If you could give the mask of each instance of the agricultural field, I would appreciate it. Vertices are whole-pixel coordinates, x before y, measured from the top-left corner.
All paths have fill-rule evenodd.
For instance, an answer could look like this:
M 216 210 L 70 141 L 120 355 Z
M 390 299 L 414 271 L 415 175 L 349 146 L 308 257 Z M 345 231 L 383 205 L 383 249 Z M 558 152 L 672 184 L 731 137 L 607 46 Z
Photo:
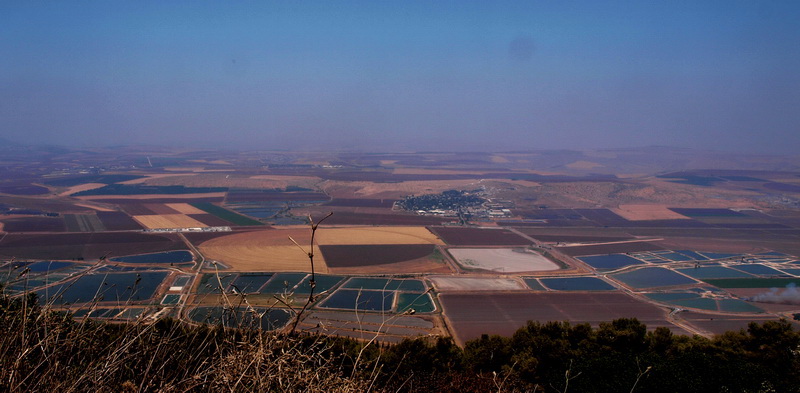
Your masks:
M 449 245 L 458 246 L 519 246 L 530 245 L 532 242 L 508 230 L 499 228 L 494 229 L 474 228 L 446 227 L 433 227 L 432 230 Z
M 669 167 L 699 160 L 714 168 L 727 160 L 725 155 L 655 159 L 654 152 L 517 152 L 508 154 L 279 152 L 146 151 L 124 148 L 69 155 L 43 151 L 49 161 L 11 164 L 8 178 L 0 181 L 0 279 L 11 294 L 31 290 L 49 297 L 63 289 L 55 304 L 75 311 L 77 316 L 117 321 L 166 316 L 229 326 L 245 323 L 265 329 L 284 329 L 312 294 L 309 250 L 314 254 L 315 295 L 298 330 L 395 343 L 408 336 L 451 335 L 460 343 L 483 334 L 509 334 L 529 320 L 598 323 L 620 317 L 637 317 L 651 327 L 668 326 L 677 334 L 711 335 L 743 327 L 750 321 L 773 320 L 800 312 L 792 297 L 800 279 L 800 215 L 796 170 L 776 171 L 774 167 L 797 168 L 796 162 L 737 157 L 734 165 L 763 169 L 703 171 Z M 397 200 L 448 191 L 470 192 L 487 201 L 450 212 L 405 211 L 394 205 Z M 309 215 L 317 222 L 331 213 L 310 241 Z M 94 299 L 99 302 L 93 311 L 80 306 Z M 185 228 L 207 228 L 193 233 Z
M 456 260 L 461 268 L 468 270 L 481 270 L 505 273 L 511 273 L 558 270 L 560 266 L 544 256 L 531 249 L 515 248 L 449 248 L 448 251 Z
M 681 332 L 681 329 L 666 320 L 667 315 L 662 309 L 619 292 L 610 291 L 606 292 L 582 293 L 565 292 L 455 294 L 443 293 L 439 297 L 444 309 L 443 313 L 453 327 L 455 340 L 460 343 L 479 337 L 483 334 L 511 335 L 515 330 L 524 325 L 530 320 L 539 321 L 556 321 L 587 322 L 596 325 L 603 321 L 623 317 L 636 317 L 651 329 L 661 326 L 668 326 L 674 331 Z

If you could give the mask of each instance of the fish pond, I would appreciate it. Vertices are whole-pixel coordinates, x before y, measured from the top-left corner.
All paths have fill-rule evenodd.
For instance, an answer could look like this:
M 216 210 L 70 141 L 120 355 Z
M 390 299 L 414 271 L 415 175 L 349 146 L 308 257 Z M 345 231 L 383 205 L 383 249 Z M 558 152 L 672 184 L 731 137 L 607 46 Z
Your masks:
M 598 291 L 615 290 L 616 288 L 607 282 L 597 277 L 574 277 L 562 278 L 544 278 L 540 279 L 541 283 L 545 286 L 553 290 L 560 291 Z
M 613 278 L 633 288 L 644 288 L 694 284 L 698 282 L 683 275 L 667 269 L 658 267 L 649 267 L 612 275 Z
M 592 267 L 599 270 L 612 270 L 627 266 L 644 264 L 644 262 L 624 254 L 611 254 L 609 255 L 602 255 L 578 257 L 578 259 Z

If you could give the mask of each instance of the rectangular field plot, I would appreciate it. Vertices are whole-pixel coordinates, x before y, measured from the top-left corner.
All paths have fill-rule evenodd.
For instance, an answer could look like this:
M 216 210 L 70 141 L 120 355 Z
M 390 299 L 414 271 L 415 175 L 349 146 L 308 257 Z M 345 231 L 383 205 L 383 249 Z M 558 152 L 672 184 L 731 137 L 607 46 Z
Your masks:
M 132 263 L 181 263 L 191 262 L 193 259 L 193 255 L 188 251 L 171 251 L 167 252 L 144 254 L 129 256 L 111 258 L 111 261 L 115 262 Z
M 749 322 L 756 322 L 760 324 L 769 320 L 777 320 L 777 317 L 773 317 L 757 315 L 745 315 L 739 316 L 712 314 L 706 314 L 698 312 L 690 312 L 678 313 L 681 319 L 698 328 L 713 334 L 721 334 L 730 331 L 737 331 L 741 329 L 747 329 Z
M 732 268 L 739 270 L 756 275 L 765 276 L 779 276 L 783 275 L 783 273 L 770 267 L 764 265 L 758 264 L 743 264 L 739 265 L 731 265 Z
M 529 321 L 568 321 L 578 323 L 586 322 L 596 326 L 601 322 L 606 322 L 618 318 L 637 318 L 652 329 L 662 325 L 673 329 L 677 328 L 665 320 L 667 314 L 661 308 L 618 292 L 605 292 L 583 293 L 565 292 L 561 293 L 549 292 L 530 292 L 523 293 L 440 294 L 439 299 L 443 307 L 444 314 L 453 328 L 456 341 L 463 344 L 467 340 L 477 338 L 484 334 L 495 334 L 510 336 Z
M 362 278 L 350 278 L 343 286 L 343 288 L 353 289 L 376 290 L 385 290 L 392 291 L 396 290 L 403 291 L 422 292 L 427 289 L 422 281 L 417 279 L 395 279 L 373 278 Z
M 563 278 L 541 278 L 540 280 L 543 285 L 553 290 L 560 291 L 598 291 L 615 290 L 616 288 L 607 282 L 597 277 L 565 277 Z
M 3 219 L 3 230 L 7 232 L 64 232 L 67 228 L 63 217 L 20 217 L 18 218 Z
M 355 267 L 388 264 L 402 262 L 426 257 L 433 253 L 436 247 L 432 244 L 412 244 L 408 245 L 323 245 L 319 247 L 322 252 L 327 265 L 332 268 L 345 267 Z
M 697 281 L 673 271 L 667 269 L 656 267 L 650 268 L 643 268 L 628 272 L 615 274 L 612 277 L 616 280 L 620 281 L 629 286 L 635 288 L 647 288 L 695 284 Z
M 372 311 L 389 312 L 393 310 L 395 291 L 372 290 L 339 289 L 322 302 L 318 307 L 328 308 L 345 309 L 363 311 Z
M 98 216 L 91 214 L 64 214 L 64 218 L 68 232 L 100 232 L 105 231 L 105 228 Z
M 190 203 L 191 206 L 215 216 L 223 220 L 231 223 L 235 225 L 245 226 L 264 225 L 264 224 L 258 221 L 236 213 L 208 202 L 200 202 L 198 203 Z
M 111 211 L 113 212 L 99 212 L 95 213 L 107 230 L 111 231 L 124 230 L 139 230 L 144 228 L 134 220 L 127 214 L 123 212 Z
M 415 313 L 427 313 L 434 312 L 436 309 L 435 305 L 429 293 L 397 293 L 397 304 L 396 309 L 399 314 L 413 309 Z
M 455 227 L 432 227 L 431 229 L 449 245 L 466 246 L 488 246 L 492 245 L 501 246 L 530 245 L 530 241 L 506 229 L 459 228 Z
M 704 266 L 702 267 L 692 268 L 676 269 L 676 271 L 697 279 L 718 278 L 737 278 L 752 277 L 752 275 L 725 267 L 719 266 Z
M 648 251 L 659 250 L 663 250 L 664 248 L 655 244 L 647 242 L 626 242 L 622 243 L 602 244 L 595 245 L 581 246 L 559 247 L 558 250 L 570 256 L 582 256 L 626 253 Z
M 435 327 L 432 322 L 422 317 L 414 316 L 408 316 L 368 314 L 357 314 L 352 311 L 324 311 L 316 310 L 299 324 L 303 332 L 317 332 L 329 335 L 342 336 L 365 340 L 375 338 L 382 342 L 398 342 L 407 337 L 425 336 L 430 334 Z
M 142 215 L 134 216 L 132 217 L 144 226 L 149 229 L 178 228 L 186 228 L 193 227 L 197 228 L 202 227 L 208 227 L 199 221 L 195 220 L 188 216 L 183 214 L 165 214 L 163 215 Z
M 511 278 L 494 278 L 472 277 L 442 276 L 433 276 L 429 278 L 433 283 L 435 287 L 438 291 L 495 291 L 518 290 L 526 290 L 527 288 L 519 280 Z
M 682 215 L 693 218 L 698 217 L 744 217 L 745 215 L 741 213 L 728 209 L 700 208 L 670 208 L 670 210 Z
M 451 248 L 447 250 L 456 260 L 461 267 L 467 269 L 477 269 L 498 272 L 506 272 L 510 273 L 517 272 L 547 271 L 558 270 L 559 266 L 544 256 L 532 250 L 526 249 L 498 248 Z
M 611 255 L 602 255 L 578 257 L 578 259 L 592 267 L 599 270 L 612 270 L 627 266 L 645 264 L 641 261 L 624 254 L 613 254 Z

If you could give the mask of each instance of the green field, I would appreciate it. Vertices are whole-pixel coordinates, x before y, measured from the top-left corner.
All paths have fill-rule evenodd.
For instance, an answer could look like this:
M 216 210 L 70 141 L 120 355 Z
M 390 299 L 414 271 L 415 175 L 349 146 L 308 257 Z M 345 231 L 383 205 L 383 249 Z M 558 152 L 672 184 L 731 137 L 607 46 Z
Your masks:
M 237 225 L 246 226 L 263 225 L 265 224 L 261 222 L 236 213 L 208 202 L 200 202 L 198 203 L 191 203 L 191 205 L 206 212 Z

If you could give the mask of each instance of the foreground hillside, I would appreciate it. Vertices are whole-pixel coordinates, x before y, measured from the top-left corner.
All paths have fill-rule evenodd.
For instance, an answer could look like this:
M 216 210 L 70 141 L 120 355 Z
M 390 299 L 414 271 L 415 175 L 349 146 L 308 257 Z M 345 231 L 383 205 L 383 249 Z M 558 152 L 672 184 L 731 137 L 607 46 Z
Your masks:
M 800 392 L 800 334 L 786 321 L 751 324 L 748 331 L 730 332 L 711 339 L 673 335 L 666 327 L 650 332 L 636 319 L 619 319 L 595 329 L 586 324 L 550 323 L 530 323 L 510 337 L 488 336 L 467 343 L 463 350 L 448 340 L 410 340 L 388 347 L 329 337 L 284 335 L 253 330 L 190 326 L 167 319 L 154 324 L 111 324 L 74 320 L 68 315 L 50 312 L 37 306 L 34 297 L 18 298 L 0 297 L 0 328 L 5 333 L 0 340 L 0 391 L 114 391 L 339 392 L 482 392 L 486 391 L 595 392 L 634 391 L 661 392 Z

